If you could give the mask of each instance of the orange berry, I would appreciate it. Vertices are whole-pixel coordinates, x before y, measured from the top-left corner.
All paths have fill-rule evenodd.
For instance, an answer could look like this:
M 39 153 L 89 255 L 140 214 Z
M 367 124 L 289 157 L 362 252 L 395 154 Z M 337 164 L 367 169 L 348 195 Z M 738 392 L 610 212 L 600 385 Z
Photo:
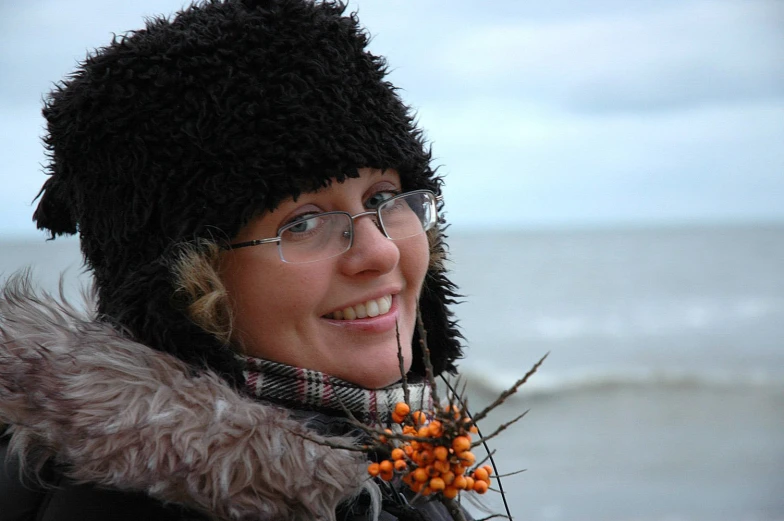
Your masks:
M 402 432 L 406 435 L 412 435 L 410 436 L 416 435 L 416 430 L 413 426 L 407 425 L 405 427 L 404 425 Z
M 449 470 L 445 472 L 442 472 L 441 476 L 444 481 L 447 485 L 449 485 L 453 483 L 455 478 L 455 474 Z
M 441 461 L 445 461 L 448 459 L 449 453 L 447 448 L 443 446 L 437 446 L 434 450 L 434 455 L 437 460 Z
M 467 487 L 467 479 L 465 476 L 459 475 L 454 478 L 454 480 L 452 486 L 458 489 L 466 489 Z
M 493 467 L 491 465 L 487 464 L 481 467 L 486 470 L 488 474 L 488 476 L 492 476 L 494 471 Z
M 473 476 L 475 480 L 486 481 L 490 478 L 489 477 L 487 471 L 485 468 L 479 468 L 474 471 L 472 478 Z
M 450 462 L 437 460 L 433 462 L 432 466 L 441 473 L 445 473 L 450 471 L 451 467 L 449 463 Z
M 486 481 L 476 481 L 473 486 L 473 490 L 478 493 L 480 494 L 484 494 L 488 489 L 489 487 Z
M 428 450 L 425 450 L 420 452 L 420 461 L 424 464 L 428 464 L 434 461 L 434 457 L 432 452 Z
M 394 412 L 395 413 L 400 416 L 404 417 L 409 414 L 410 410 L 410 408 L 408 404 L 404 402 L 400 402 L 395 405 Z
M 465 477 L 466 482 L 466 486 L 465 489 L 468 490 L 472 490 L 474 489 L 475 481 L 473 478 L 469 477 Z
M 465 467 L 459 464 L 454 464 L 456 465 L 453 465 L 451 470 L 457 475 L 462 475 L 465 473 L 466 469 Z
M 393 422 L 399 424 L 404 422 L 405 417 L 397 414 L 396 412 L 393 412 L 391 416 Z
M 439 477 L 435 477 L 430 480 L 429 485 L 430 488 L 435 491 L 439 491 L 444 489 L 446 485 L 443 479 Z
M 433 420 L 428 426 L 429 434 L 434 437 L 440 437 L 443 432 L 442 423 L 437 420 Z
M 392 450 L 391 454 L 391 458 L 394 460 L 400 460 L 404 458 L 405 454 L 404 450 L 399 448 L 396 448 Z
M 379 463 L 380 470 L 382 473 L 385 472 L 391 472 L 393 469 L 393 464 L 392 462 L 388 460 L 384 460 Z
M 416 482 L 423 483 L 427 481 L 429 477 L 427 471 L 423 468 L 421 467 L 416 469 L 413 473 L 413 478 Z
M 421 411 L 415 411 L 415 412 L 411 414 L 413 419 L 416 424 L 423 424 L 426 422 L 427 418 L 425 414 Z
M 368 465 L 368 473 L 372 476 L 374 477 L 378 475 L 380 471 L 380 467 L 378 463 L 372 463 Z
M 425 496 L 429 495 L 433 493 L 433 490 L 428 486 L 426 486 L 422 489 L 421 494 Z
M 441 472 L 436 468 L 432 465 L 427 465 L 429 466 L 425 467 L 430 477 L 435 477 L 440 476 Z
M 394 474 L 391 470 L 389 471 L 385 471 L 381 470 L 380 475 L 381 479 L 385 481 L 390 481 L 394 478 Z
M 413 492 L 418 494 L 422 489 L 424 487 L 424 483 L 422 482 L 415 482 L 412 486 L 411 484 L 411 489 Z
M 407 464 L 405 460 L 400 459 L 396 461 L 395 460 L 394 468 L 396 471 L 401 472 L 405 471 L 407 468 Z
M 457 488 L 450 486 L 446 486 L 442 493 L 445 498 L 449 499 L 453 499 L 458 496 L 459 491 Z
M 417 436 L 421 438 L 425 438 L 430 436 L 430 432 L 428 426 L 423 426 L 417 431 Z
M 412 446 L 410 445 L 405 445 L 403 448 L 404 452 L 407 456 L 411 457 L 414 452 L 414 450 Z
M 473 434 L 478 434 L 479 432 L 478 428 L 474 425 L 473 425 L 469 428 L 469 432 Z
M 454 438 L 452 443 L 452 447 L 456 453 L 461 453 L 470 449 L 471 445 L 471 439 L 467 436 L 458 436 Z
M 469 451 L 465 451 L 458 454 L 457 456 L 463 466 L 468 466 L 472 465 L 475 461 L 475 457 L 473 453 Z

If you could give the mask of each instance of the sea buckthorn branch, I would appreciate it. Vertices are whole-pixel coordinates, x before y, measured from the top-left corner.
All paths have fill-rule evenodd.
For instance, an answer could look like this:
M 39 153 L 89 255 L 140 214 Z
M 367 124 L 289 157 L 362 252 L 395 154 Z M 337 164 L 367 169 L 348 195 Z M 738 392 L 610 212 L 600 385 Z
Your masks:
M 549 355 L 549 351 L 522 377 L 515 382 L 510 388 L 503 392 L 499 396 L 495 401 L 480 412 L 474 415 L 473 416 L 473 421 L 478 422 L 485 418 L 490 412 L 500 405 L 510 396 L 517 392 L 520 387 L 527 382 L 530 377 L 535 373 Z
M 427 331 L 424 326 L 424 322 L 422 318 L 420 306 L 417 306 L 416 324 L 419 335 L 419 342 L 422 350 L 423 360 L 425 367 L 425 377 L 431 389 L 431 396 L 435 404 L 441 403 L 438 398 L 437 387 L 434 370 L 431 360 L 430 351 L 427 342 Z M 400 348 L 400 344 L 398 344 L 399 350 Z
M 410 403 L 410 396 L 408 388 L 407 375 L 405 368 L 405 362 L 402 350 L 400 339 L 399 325 L 397 321 L 395 323 L 395 328 L 397 344 L 398 347 L 397 354 L 399 365 L 399 371 L 402 376 L 401 380 L 404 394 L 404 400 L 406 403 Z
M 513 419 L 497 427 L 492 433 L 488 435 L 484 435 L 477 441 L 472 443 L 472 447 L 480 445 L 497 436 L 507 428 L 515 423 L 524 417 L 529 411 L 528 409 Z

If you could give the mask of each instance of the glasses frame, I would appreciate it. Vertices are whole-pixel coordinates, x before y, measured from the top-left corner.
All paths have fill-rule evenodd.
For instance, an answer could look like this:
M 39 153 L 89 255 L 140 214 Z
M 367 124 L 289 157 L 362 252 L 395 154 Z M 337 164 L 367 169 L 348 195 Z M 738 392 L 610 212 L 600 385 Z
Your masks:
M 310 261 L 296 262 L 292 264 L 305 264 L 335 257 L 343 254 L 353 246 L 354 236 L 354 221 L 358 218 L 375 214 L 375 225 L 388 240 L 402 240 L 391 238 L 384 227 L 381 215 L 381 206 L 374 209 L 353 214 L 343 211 L 331 211 L 312 215 L 307 218 L 322 217 L 328 215 L 345 215 L 349 217 L 350 223 L 350 241 L 348 247 L 339 254 Z M 293 263 L 284 259 L 281 247 L 282 233 L 287 229 L 300 223 L 304 219 L 292 221 L 278 229 L 277 236 L 268 238 L 251 240 L 227 245 L 225 249 L 230 250 L 266 244 L 277 243 L 279 256 L 282 262 Z M 443 196 L 437 195 L 431 190 L 422 189 L 399 194 L 383 202 L 380 206 L 384 205 L 390 201 L 416 194 L 429 194 L 434 200 L 434 210 L 431 214 L 430 222 L 423 227 L 422 233 L 426 233 L 438 223 L 438 203 L 443 202 Z

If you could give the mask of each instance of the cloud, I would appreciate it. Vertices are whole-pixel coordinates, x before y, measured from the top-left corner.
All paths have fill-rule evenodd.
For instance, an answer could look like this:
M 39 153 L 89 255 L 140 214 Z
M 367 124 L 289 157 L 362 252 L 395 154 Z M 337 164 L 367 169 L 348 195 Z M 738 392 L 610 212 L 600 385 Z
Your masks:
M 691 110 L 640 114 L 558 114 L 508 100 L 482 103 L 462 111 L 426 110 L 420 116 L 435 138 L 434 153 L 446 175 L 447 205 L 454 223 L 468 227 L 504 222 L 510 225 L 639 223 L 784 219 L 784 209 L 779 202 L 784 198 L 784 152 L 778 143 L 784 142 L 784 102 L 697 107 Z
M 469 93 L 530 99 L 579 111 L 643 111 L 669 109 L 706 103 L 731 102 L 784 97 L 784 45 L 781 38 L 781 28 L 784 24 L 784 4 L 775 1 L 719 2 L 688 2 L 655 12 L 627 13 L 534 24 L 522 19 L 482 24 L 445 35 L 437 49 L 424 59 L 437 66 L 445 81 L 460 86 L 460 96 Z
M 478 223 L 526 225 L 672 220 L 784 219 L 784 178 L 784 65 L 781 29 L 784 25 L 784 4 L 779 0 L 620 0 L 525 2 L 505 0 L 483 7 L 467 0 L 383 1 L 355 0 L 352 4 L 373 36 L 371 50 L 389 57 L 393 83 L 401 87 L 402 99 L 419 109 L 420 121 L 433 143 L 436 161 L 447 176 L 448 218 L 463 227 Z M 107 44 L 113 32 L 142 27 L 144 15 L 175 12 L 185 0 L 151 0 L 110 5 L 91 0 L 33 0 L 0 5 L 0 111 L 0 157 L 4 158 L 0 196 L 0 234 L 16 230 L 33 230 L 31 201 L 43 181 L 41 97 L 92 48 Z

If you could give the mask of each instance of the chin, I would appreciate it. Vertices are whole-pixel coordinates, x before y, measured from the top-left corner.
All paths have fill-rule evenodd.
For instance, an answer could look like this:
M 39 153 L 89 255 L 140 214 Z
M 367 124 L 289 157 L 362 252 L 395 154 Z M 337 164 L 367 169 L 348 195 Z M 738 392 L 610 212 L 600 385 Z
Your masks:
M 355 370 L 351 378 L 344 378 L 344 379 L 368 389 L 379 389 L 384 388 L 396 383 L 402 379 L 396 351 L 394 359 L 382 364 L 375 365 L 371 368 L 365 368 L 361 370 Z M 404 354 L 405 363 L 404 368 L 407 373 L 410 369 L 411 365 L 411 354 Z

